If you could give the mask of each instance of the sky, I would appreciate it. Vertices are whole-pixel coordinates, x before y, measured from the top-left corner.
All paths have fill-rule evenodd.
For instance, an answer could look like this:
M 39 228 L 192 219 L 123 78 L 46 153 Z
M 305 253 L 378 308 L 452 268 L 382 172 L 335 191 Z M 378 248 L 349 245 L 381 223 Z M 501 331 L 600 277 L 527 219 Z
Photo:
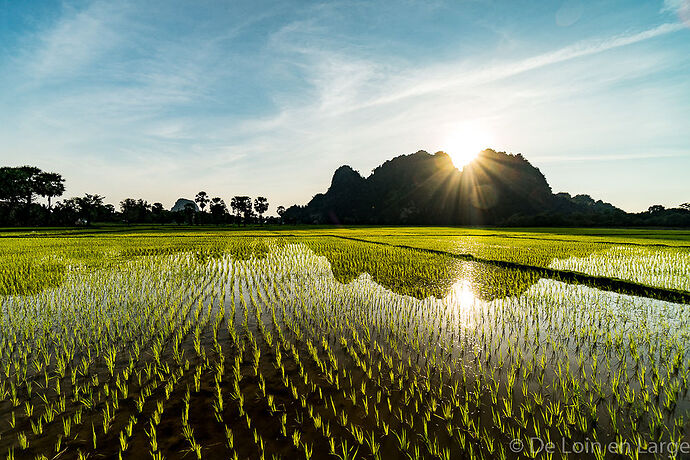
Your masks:
M 29 164 L 64 174 L 67 197 L 97 192 L 115 205 L 128 196 L 171 206 L 178 197 L 192 198 L 200 189 L 229 201 L 232 195 L 267 196 L 273 213 L 277 205 L 305 204 L 315 194 L 327 190 L 335 168 L 347 163 L 365 176 L 389 158 L 422 150 L 449 152 L 459 166 L 482 147 L 522 154 L 543 172 L 554 192 L 585 193 L 630 211 L 642 211 L 654 203 L 672 207 L 690 200 L 690 0 L 605 1 L 348 1 L 307 2 L 295 1 L 28 1 L 0 0 L 0 164 L 10 166 Z

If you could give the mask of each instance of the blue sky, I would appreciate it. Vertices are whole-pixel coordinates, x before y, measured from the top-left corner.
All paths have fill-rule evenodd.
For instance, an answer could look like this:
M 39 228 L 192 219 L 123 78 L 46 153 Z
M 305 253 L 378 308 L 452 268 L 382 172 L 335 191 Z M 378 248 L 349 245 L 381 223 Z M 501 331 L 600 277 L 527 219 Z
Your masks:
M 346 163 L 366 175 L 377 165 L 398 154 L 443 150 L 459 158 L 478 145 L 523 154 L 544 173 L 555 192 L 585 193 L 635 212 L 657 203 L 673 206 L 690 200 L 690 3 L 686 0 L 648 1 L 440 1 L 324 2 L 24 1 L 0 0 L 0 158 L 3 165 L 33 164 L 67 177 L 67 196 L 98 192 L 115 204 L 127 196 L 170 205 L 179 197 L 192 197 L 199 189 L 227 199 L 236 194 L 266 195 L 273 206 L 303 203 L 328 187 L 334 169 Z

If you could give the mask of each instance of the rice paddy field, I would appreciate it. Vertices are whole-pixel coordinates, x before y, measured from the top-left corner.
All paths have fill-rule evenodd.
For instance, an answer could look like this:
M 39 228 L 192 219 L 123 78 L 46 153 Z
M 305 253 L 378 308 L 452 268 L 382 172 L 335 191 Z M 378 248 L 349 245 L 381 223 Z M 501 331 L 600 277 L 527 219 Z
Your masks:
M 690 231 L 409 228 L 304 229 L 175 229 L 141 228 L 0 231 L 0 455 L 8 459 L 144 459 L 352 459 L 687 458 L 690 453 Z

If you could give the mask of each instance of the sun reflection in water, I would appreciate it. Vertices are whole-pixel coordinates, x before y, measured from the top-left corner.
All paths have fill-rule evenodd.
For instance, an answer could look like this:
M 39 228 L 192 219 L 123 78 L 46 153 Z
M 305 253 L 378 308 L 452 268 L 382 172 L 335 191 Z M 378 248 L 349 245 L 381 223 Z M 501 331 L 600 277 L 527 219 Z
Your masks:
M 476 298 L 475 294 L 470 283 L 468 279 L 459 279 L 451 288 L 449 295 L 453 301 L 460 304 L 461 307 L 469 306 L 473 304 Z
M 471 322 L 471 316 L 476 304 L 477 298 L 470 281 L 466 278 L 459 278 L 452 286 L 445 300 L 451 308 L 456 324 L 460 325 L 469 326 Z

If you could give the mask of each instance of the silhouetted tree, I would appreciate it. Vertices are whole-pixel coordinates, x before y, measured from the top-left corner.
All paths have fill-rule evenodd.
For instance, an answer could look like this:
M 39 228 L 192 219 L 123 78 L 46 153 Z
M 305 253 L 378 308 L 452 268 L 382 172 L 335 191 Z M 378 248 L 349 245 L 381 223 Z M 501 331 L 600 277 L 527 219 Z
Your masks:
M 59 196 L 64 192 L 64 180 L 58 173 L 47 173 L 34 166 L 21 166 L 19 167 L 0 167 L 0 204 L 3 208 L 0 213 L 0 220 L 15 224 L 21 223 L 30 224 L 39 224 L 48 223 L 51 219 L 52 197 Z M 41 205 L 34 205 L 33 200 L 35 196 L 48 197 L 48 210 Z
M 648 208 L 648 212 L 654 214 L 652 213 L 657 213 L 661 212 L 665 210 L 665 207 L 662 205 L 653 205 Z
M 231 208 L 235 215 L 237 224 L 239 226 L 241 218 L 243 211 L 243 196 L 235 196 L 231 198 Z
M 243 214 L 243 219 L 244 225 L 246 225 L 251 222 L 254 216 L 255 216 L 254 211 L 252 204 L 251 198 L 250 197 L 246 197 L 246 201 L 244 205 Z
M 269 204 L 266 198 L 264 197 L 258 196 L 254 201 L 254 208 L 258 214 L 259 216 L 259 222 L 263 224 L 263 214 L 268 210 Z
M 151 205 L 151 219 L 153 222 L 162 223 L 170 222 L 174 221 L 174 217 L 170 215 L 170 213 L 164 209 L 163 204 L 159 202 L 156 202 Z
M 223 200 L 219 197 L 214 197 L 211 201 L 210 207 L 210 211 L 213 217 L 214 223 L 221 223 L 224 217 L 227 213 L 227 209 L 226 205 Z
M 151 206 L 143 199 L 138 199 L 127 198 L 120 203 L 121 212 L 124 219 L 128 222 L 145 222 L 147 219 L 151 211 Z
M 238 219 L 238 226 L 241 218 L 245 224 L 245 226 L 252 214 L 252 204 L 250 196 L 234 196 L 231 200 L 231 206 L 233 210 L 236 214 Z
M 24 201 L 24 204 L 28 206 L 32 203 L 35 194 L 36 196 L 39 177 L 42 172 L 39 168 L 32 166 L 23 166 L 19 167 L 4 167 L 0 168 L 0 199 L 8 201 L 12 206 L 16 206 L 20 201 Z
M 240 202 L 240 198 L 239 196 L 235 196 L 231 198 L 231 208 L 232 210 L 235 214 L 237 218 L 237 222 L 239 226 L 239 220 L 241 215 Z
M 195 201 L 199 206 L 203 213 L 207 203 L 210 201 L 206 192 L 205 191 L 201 191 L 195 196 Z
M 53 210 L 53 214 L 59 224 L 68 225 L 74 225 L 80 217 L 81 211 L 76 198 L 73 198 L 57 202 Z
M 99 221 L 110 221 L 114 220 L 115 210 L 113 206 L 109 204 L 104 204 L 104 197 L 96 194 L 86 194 L 82 197 L 72 197 L 56 204 L 53 211 L 57 220 L 63 224 L 74 225 L 77 220 L 82 220 L 84 224 Z
M 278 206 L 276 211 L 279 217 L 280 217 L 281 223 L 283 222 L 283 215 L 284 215 L 286 210 L 284 206 L 280 205 L 282 206 Z
M 184 205 L 184 214 L 186 218 L 187 223 L 191 225 L 192 224 L 194 223 L 195 208 L 193 204 L 190 202 Z
M 2 167 L 0 170 L 0 200 L 4 201 L 11 205 L 15 205 L 21 198 L 23 194 L 20 189 L 22 180 L 20 171 L 16 168 L 12 167 Z
M 104 203 L 104 197 L 97 194 L 85 194 L 84 197 L 78 197 L 76 198 L 80 211 L 80 217 L 90 222 L 97 221 L 103 214 L 109 210 Z
M 690 211 L 690 202 L 686 202 L 679 205 L 679 208 Z
M 48 208 L 52 210 L 51 200 L 52 198 L 61 196 L 65 191 L 64 180 L 60 174 L 47 172 L 41 172 L 35 176 L 35 191 L 37 195 L 48 198 Z

